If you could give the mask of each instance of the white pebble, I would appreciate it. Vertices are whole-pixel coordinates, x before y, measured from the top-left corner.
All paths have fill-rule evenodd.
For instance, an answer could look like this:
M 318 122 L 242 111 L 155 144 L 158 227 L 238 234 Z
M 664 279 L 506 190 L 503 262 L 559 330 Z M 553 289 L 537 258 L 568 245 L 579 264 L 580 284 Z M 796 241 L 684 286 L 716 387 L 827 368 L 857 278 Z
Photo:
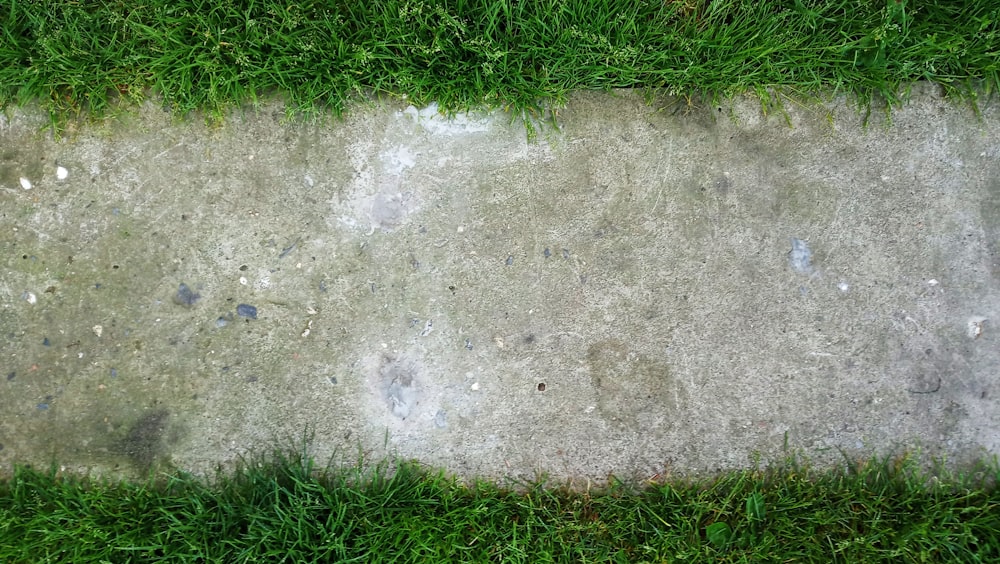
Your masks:
M 980 316 L 974 316 L 968 320 L 967 325 L 968 329 L 967 333 L 970 338 L 977 339 L 983 334 L 984 324 L 987 320 L 987 318 Z
M 94 333 L 97 337 L 101 337 L 103 331 L 103 327 L 100 325 L 96 325 L 92 327 L 92 329 Z
M 28 179 L 24 177 L 20 177 L 19 182 L 20 180 L 20 184 L 23 189 L 28 190 L 32 189 L 32 183 Z
M 63 180 L 67 178 L 68 176 L 68 170 L 62 166 L 58 166 L 56 170 L 56 175 L 59 180 Z
M 480 386 L 478 382 L 471 384 L 471 390 L 474 391 L 478 391 L 480 388 Z
M 22 294 L 22 298 L 26 300 L 29 304 L 33 305 L 37 302 L 37 298 L 35 294 L 31 292 L 25 292 Z

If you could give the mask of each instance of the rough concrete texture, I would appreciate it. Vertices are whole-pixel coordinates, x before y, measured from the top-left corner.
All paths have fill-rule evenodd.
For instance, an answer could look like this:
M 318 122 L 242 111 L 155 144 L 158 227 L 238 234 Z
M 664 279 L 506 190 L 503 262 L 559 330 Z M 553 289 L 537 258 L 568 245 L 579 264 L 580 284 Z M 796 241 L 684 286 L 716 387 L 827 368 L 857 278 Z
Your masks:
M 955 461 L 1000 453 L 1000 110 L 985 105 L 981 118 L 923 88 L 885 124 L 861 127 L 858 112 L 840 99 L 825 105 L 790 105 L 765 115 L 756 99 L 693 107 L 673 99 L 646 103 L 638 93 L 579 93 L 559 115 L 561 130 L 546 129 L 534 142 L 505 115 L 463 115 L 450 122 L 430 110 L 387 104 L 359 110 L 341 123 L 288 122 L 278 103 L 234 117 L 220 127 L 172 119 L 151 102 L 137 113 L 74 129 L 58 140 L 41 130 L 46 118 L 33 110 L 16 110 L 0 120 L 0 333 L 0 458 L 6 473 L 14 462 L 62 463 L 68 470 L 130 473 L 161 465 L 204 473 L 247 452 L 311 430 L 316 457 L 397 454 L 465 475 L 569 478 L 646 477 L 665 472 L 701 473 L 770 462 L 796 451 L 825 464 L 913 447 Z

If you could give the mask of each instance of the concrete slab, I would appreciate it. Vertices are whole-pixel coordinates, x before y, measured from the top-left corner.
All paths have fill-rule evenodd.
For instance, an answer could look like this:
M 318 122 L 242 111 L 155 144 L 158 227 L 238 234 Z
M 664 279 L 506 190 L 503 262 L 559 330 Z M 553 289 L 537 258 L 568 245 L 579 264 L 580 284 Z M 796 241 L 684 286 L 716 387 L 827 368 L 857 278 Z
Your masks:
M 820 463 L 914 447 L 958 461 L 1000 451 L 1000 110 L 987 105 L 979 119 L 923 87 L 887 126 L 860 127 L 858 114 L 842 100 L 764 115 L 755 99 L 694 108 L 674 99 L 646 104 L 638 93 L 580 93 L 536 141 L 504 115 L 463 115 L 449 122 L 431 110 L 381 104 L 336 123 L 289 123 L 276 102 L 212 129 L 196 119 L 179 123 L 150 103 L 135 114 L 75 129 L 59 140 L 39 130 L 46 118 L 33 110 L 17 110 L 0 120 L 0 368 L 0 463 L 58 461 L 70 470 L 129 474 L 160 464 L 205 473 L 253 449 L 312 430 L 316 456 L 398 453 L 463 475 L 566 478 L 643 477 L 665 472 L 709 472 L 771 461 L 798 450 Z

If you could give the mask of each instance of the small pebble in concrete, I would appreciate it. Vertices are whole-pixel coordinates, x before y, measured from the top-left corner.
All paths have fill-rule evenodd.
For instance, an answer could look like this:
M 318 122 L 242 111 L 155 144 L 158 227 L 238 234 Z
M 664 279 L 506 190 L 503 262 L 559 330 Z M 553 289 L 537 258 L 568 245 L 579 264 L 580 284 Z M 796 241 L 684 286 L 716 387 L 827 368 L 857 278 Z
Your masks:
M 543 382 L 541 382 L 537 384 L 537 390 L 540 392 L 544 392 L 546 389 L 546 384 Z
M 509 255 L 506 260 L 506 265 L 509 266 L 513 265 L 514 261 L 514 257 L 511 255 Z
M 228 323 L 227 319 L 223 317 L 218 317 L 215 323 L 215 324 L 217 328 L 225 327 Z
M 37 297 L 34 293 L 26 291 L 27 292 L 22 293 L 22 298 L 30 304 L 33 305 L 37 303 Z
M 328 379 L 331 384 L 336 385 L 338 382 L 337 378 L 334 376 L 330 376 L 329 379 Z
M 562 250 L 562 255 L 564 259 L 568 259 L 570 254 L 570 252 L 568 249 L 564 248 Z
M 16 371 L 12 371 L 7 374 L 7 378 L 6 376 L 7 381 L 13 381 L 16 377 Z
M 103 332 L 103 327 L 100 325 L 94 325 L 92 328 L 93 333 L 98 337 L 101 337 Z
M 845 282 L 841 281 L 838 285 L 838 288 L 840 291 L 845 293 L 849 291 L 849 285 Z
M 111 368 L 110 371 L 110 376 L 113 378 L 117 378 L 118 374 L 118 372 L 116 368 Z
M 789 254 L 789 261 L 792 268 L 798 272 L 805 273 L 810 273 L 812 269 L 811 261 L 812 253 L 806 241 L 793 237 L 791 240 L 792 249 Z
M 191 307 L 199 300 L 201 296 L 193 291 L 184 283 L 180 283 L 179 288 L 174 298 L 174 302 L 185 307 Z
M 282 250 L 278 256 L 279 260 L 283 258 L 296 249 L 300 239 L 296 239 L 295 241 L 288 246 L 282 249 Z
M 978 339 L 982 334 L 987 318 L 980 316 L 974 316 L 968 320 L 968 336 L 973 339 Z
M 447 425 L 446 416 L 446 412 L 440 409 L 435 415 L 434 421 L 437 428 L 445 428 Z
M 24 177 L 20 177 L 19 181 L 21 186 L 24 190 L 29 190 L 33 188 L 31 181 Z
M 68 176 L 68 170 L 65 168 L 61 166 L 57 166 L 56 171 L 56 173 L 57 179 L 62 180 L 66 179 Z
M 473 350 L 474 347 L 469 338 L 465 339 L 465 348 L 468 350 Z
M 236 311 L 238 316 L 250 319 L 257 319 L 257 308 L 254 306 L 246 304 L 239 304 Z
M 543 254 L 545 258 L 549 258 L 551 255 L 551 249 L 547 247 L 546 247 L 543 252 Z
M 47 347 L 51 345 L 49 338 L 45 337 L 44 336 L 43 341 L 42 345 Z
M 49 404 L 44 402 L 36 405 L 37 409 L 42 411 L 50 409 L 49 408 Z

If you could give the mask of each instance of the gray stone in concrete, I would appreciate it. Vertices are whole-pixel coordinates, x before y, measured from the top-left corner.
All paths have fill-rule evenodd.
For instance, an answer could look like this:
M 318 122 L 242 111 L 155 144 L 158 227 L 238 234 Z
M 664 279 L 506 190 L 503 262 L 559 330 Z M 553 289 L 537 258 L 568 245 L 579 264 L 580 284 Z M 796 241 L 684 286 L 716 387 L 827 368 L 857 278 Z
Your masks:
M 848 104 L 794 105 L 765 116 L 754 99 L 694 108 L 672 99 L 646 104 L 637 93 L 579 93 L 559 115 L 560 130 L 547 129 L 533 142 L 504 115 L 464 115 L 450 122 L 431 110 L 381 104 L 334 123 L 288 123 L 277 103 L 233 118 L 221 127 L 173 120 L 151 103 L 137 113 L 73 129 L 60 139 L 39 131 L 46 118 L 33 110 L 16 110 L 0 120 L 0 462 L 61 463 L 71 470 L 129 474 L 162 464 L 204 473 L 249 451 L 311 431 L 316 456 L 409 456 L 463 475 L 530 477 L 540 472 L 561 478 L 645 477 L 665 472 L 708 472 L 765 463 L 798 451 L 823 464 L 911 447 L 958 461 L 1000 452 L 1000 112 L 992 104 L 978 118 L 924 88 L 885 125 L 863 127 Z

